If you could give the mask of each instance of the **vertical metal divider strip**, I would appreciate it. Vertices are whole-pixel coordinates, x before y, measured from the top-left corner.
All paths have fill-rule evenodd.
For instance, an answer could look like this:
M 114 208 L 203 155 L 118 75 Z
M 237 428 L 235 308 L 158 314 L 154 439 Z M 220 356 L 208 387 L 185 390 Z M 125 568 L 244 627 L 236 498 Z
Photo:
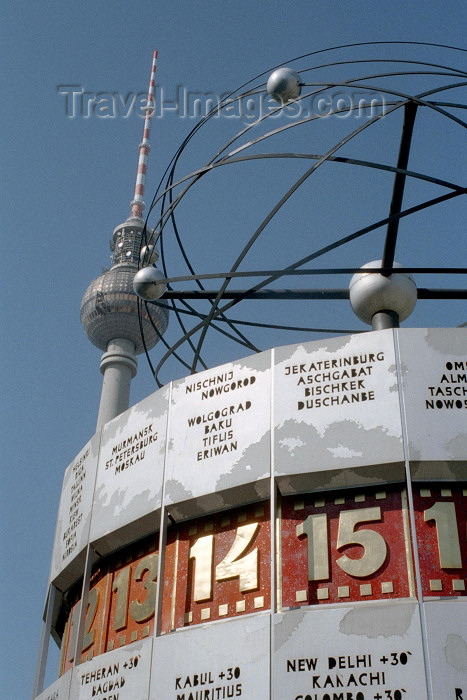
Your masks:
M 411 542 L 411 531 L 409 519 L 409 511 L 407 491 L 407 486 L 402 490 L 401 497 L 403 528 L 405 544 L 405 549 L 407 565 L 407 572 L 409 584 L 409 596 L 413 598 L 415 595 L 416 586 L 415 585 L 414 566 Z
M 172 588 L 171 608 L 170 613 L 170 622 L 171 630 L 175 630 L 176 595 L 177 593 L 177 578 L 179 555 L 179 550 L 180 534 L 179 529 L 176 534 L 175 552 L 174 561 Z
M 162 505 L 161 510 L 159 537 L 159 552 L 157 578 L 157 589 L 155 605 L 155 616 L 153 637 L 157 637 L 160 636 L 161 627 L 162 605 L 163 583 L 163 578 L 165 562 L 165 552 L 168 516 L 165 509 Z
M 94 560 L 94 551 L 91 545 L 88 543 L 86 554 L 85 570 L 83 576 L 83 581 L 81 593 L 80 608 L 78 630 L 76 638 L 75 648 L 73 652 L 74 656 L 73 661 L 73 668 L 80 665 L 86 620 L 86 616 L 91 573 Z
M 86 604 L 84 610 L 84 617 L 83 626 L 81 630 L 81 622 L 83 613 L 80 609 L 80 625 L 76 639 L 77 644 L 73 665 L 79 665 L 81 662 L 82 647 L 84 639 L 84 629 L 87 605 L 87 599 L 89 592 L 92 567 L 96 560 L 102 556 L 91 546 L 91 535 L 93 520 L 96 488 L 98 475 L 102 444 L 102 426 L 95 434 L 99 433 L 96 466 L 94 477 L 94 482 L 92 490 L 92 504 L 89 522 L 88 541 L 88 545 L 92 552 L 90 567 L 86 582 L 86 575 L 88 559 L 87 559 L 89 552 L 86 553 L 86 558 L 85 571 L 83 575 L 83 587 L 81 597 L 81 601 L 83 601 L 83 592 L 86 591 Z M 76 650 L 80 648 L 79 659 L 77 664 Z M 82 634 L 81 641 L 79 634 L 80 630 Z M 87 587 L 85 589 L 85 583 L 87 583 Z M 103 653 L 100 649 L 99 653 Z
M 81 664 L 81 656 L 84 637 L 84 631 L 86 619 L 87 604 L 90 585 L 90 580 L 92 569 L 96 554 L 97 554 L 90 543 L 94 506 L 94 500 L 102 442 L 102 428 L 95 432 L 99 433 L 98 453 L 92 493 L 92 505 L 89 525 L 88 538 L 87 536 L 88 543 L 86 552 L 85 569 L 83 575 L 83 582 L 81 594 L 78 630 L 76 637 L 76 641 L 73 660 L 73 668 Z
M 149 688 L 151 688 L 153 662 L 154 654 L 154 638 L 160 637 L 162 620 L 163 586 L 163 581 L 165 565 L 165 551 L 167 535 L 167 531 L 168 515 L 165 504 L 166 486 L 166 472 L 169 438 L 168 440 L 170 420 L 173 383 L 171 381 L 168 387 L 168 398 L 165 440 L 164 460 L 162 478 L 161 513 L 160 518 L 159 541 L 159 550 L 157 580 L 157 589 L 155 605 L 155 612 L 154 627 L 149 678 Z
M 44 683 L 48 657 L 49 644 L 51 633 L 52 618 L 56 593 L 56 588 L 50 583 L 45 605 L 45 618 L 42 624 L 40 643 L 36 669 L 34 681 L 32 697 L 34 698 L 42 692 L 44 688 Z
M 109 573 L 108 568 L 106 568 L 106 579 L 103 609 L 101 613 L 102 616 L 101 621 L 105 623 L 105 628 L 101 630 L 102 634 L 100 641 L 99 649 L 98 653 L 99 655 L 107 651 L 107 647 L 110 625 L 110 608 L 112 600 L 113 586 L 114 581 Z M 106 622 L 106 617 L 107 609 L 109 612 L 109 618 Z M 111 574 L 114 575 L 114 570 Z
M 416 528 L 410 468 L 409 448 L 405 404 L 405 399 L 402 381 L 401 357 L 399 339 L 399 329 L 393 329 L 393 334 L 399 399 L 402 433 L 407 496 L 409 509 L 409 518 L 411 533 L 411 538 L 415 569 L 415 576 L 417 591 L 417 597 L 421 630 L 425 674 L 428 697 L 428 700 L 432 700 L 432 689 L 428 663 L 428 654 L 426 634 L 426 624 L 424 612 L 422 584 L 421 577 Z
M 272 700 L 274 695 L 273 671 L 274 669 L 274 644 L 275 640 L 274 631 L 274 622 L 275 614 L 278 610 L 277 606 L 278 598 L 277 589 L 279 560 L 277 556 L 276 541 L 279 541 L 276 530 L 277 516 L 276 512 L 277 492 L 275 481 L 274 438 L 274 401 L 275 377 L 274 373 L 275 361 L 275 348 L 271 349 L 270 370 L 270 524 L 270 537 L 271 541 L 270 545 L 271 567 L 270 579 L 271 593 L 270 624 L 269 670 L 269 692 L 270 700 Z

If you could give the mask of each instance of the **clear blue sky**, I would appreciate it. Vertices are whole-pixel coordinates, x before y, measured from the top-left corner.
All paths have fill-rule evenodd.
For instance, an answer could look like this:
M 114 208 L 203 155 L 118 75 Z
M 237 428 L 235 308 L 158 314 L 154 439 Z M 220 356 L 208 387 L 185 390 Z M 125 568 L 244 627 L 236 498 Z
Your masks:
M 29 698 L 31 693 L 63 470 L 94 432 L 100 391 L 99 351 L 88 342 L 79 322 L 79 305 L 87 284 L 109 264 L 108 242 L 114 227 L 127 217 L 133 191 L 142 122 L 133 112 L 128 118 L 66 117 L 65 98 L 57 86 L 77 85 L 92 93 L 116 92 L 124 96 L 146 90 L 153 48 L 159 49 L 158 81 L 172 100 L 179 84 L 194 92 L 224 93 L 273 66 L 296 56 L 333 46 L 366 41 L 415 41 L 464 46 L 466 7 L 461 0 L 368 1 L 296 0 L 266 3 L 255 0 L 187 2 L 57 1 L 18 1 L 4 6 L 2 28 L 2 226 L 4 251 L 1 259 L 3 284 L 2 303 L 2 429 L 1 514 L 2 620 L 1 687 L 4 698 Z M 257 205 L 260 200 L 271 206 L 278 193 L 267 178 L 285 176 L 280 192 L 299 173 L 294 163 L 284 175 L 284 165 L 273 164 L 264 180 L 247 170 L 235 180 L 211 179 L 188 202 L 180 224 L 199 272 L 225 271 L 246 239 L 243 215 L 250 216 L 250 234 L 259 223 Z M 309 187 L 277 223 L 283 234 L 259 247 L 251 261 L 252 269 L 279 267 L 314 249 L 318 240 L 333 240 L 369 222 L 389 206 L 390 180 L 374 175 L 362 182 L 360 197 L 344 187 L 343 202 L 337 201 L 332 172 L 323 172 L 319 193 Z M 458 203 L 415 220 L 401 231 L 404 265 L 465 265 L 465 205 Z M 466 161 L 461 129 L 451 134 L 429 126 L 414 136 L 420 154 L 418 169 L 459 182 Z M 146 202 L 180 142 L 195 123 L 170 112 L 153 124 Z M 413 325 L 457 325 L 467 320 L 465 304 L 425 303 L 414 314 Z M 232 121 L 202 132 L 188 160 L 187 168 L 201 166 L 239 125 Z M 318 326 L 363 327 L 348 310 L 332 312 L 314 304 L 298 322 Z M 365 242 L 322 261 L 322 267 L 357 265 L 381 256 L 381 246 Z M 370 136 L 368 157 L 396 164 L 399 128 L 396 124 L 388 136 Z M 420 49 L 410 57 L 466 68 L 465 54 Z M 133 401 L 141 398 L 155 388 L 143 356 L 134 385 Z M 206 353 L 212 365 L 234 356 L 216 348 L 216 341 Z M 263 346 L 295 342 L 292 337 L 263 338 Z M 345 153 L 355 157 L 361 141 Z M 395 46 L 387 55 L 408 54 Z M 274 318 L 276 310 L 268 305 L 267 318 Z M 348 280 L 338 279 L 331 286 L 345 286 Z M 249 354 L 239 347 L 237 357 Z M 172 274 L 186 273 L 180 266 Z M 310 245 L 305 236 L 317 237 Z

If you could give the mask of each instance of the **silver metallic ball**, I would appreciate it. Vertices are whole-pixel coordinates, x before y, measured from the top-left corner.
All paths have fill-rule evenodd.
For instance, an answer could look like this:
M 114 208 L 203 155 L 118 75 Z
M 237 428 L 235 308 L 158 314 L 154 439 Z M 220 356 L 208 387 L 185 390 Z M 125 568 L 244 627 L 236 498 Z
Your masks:
M 159 258 L 159 254 L 157 249 L 155 245 L 149 244 L 151 245 L 145 245 L 141 248 L 140 255 L 140 259 L 141 263 L 145 266 L 151 265 L 156 262 Z
M 133 282 L 133 288 L 136 294 L 142 299 L 146 301 L 153 301 L 158 299 L 165 293 L 167 286 L 165 282 L 160 282 L 165 278 L 163 273 L 155 267 L 153 265 L 140 269 L 135 275 Z
M 275 70 L 270 76 L 267 82 L 267 91 L 274 100 L 283 104 L 291 100 L 294 100 L 299 97 L 301 92 L 300 77 L 297 73 L 290 68 L 286 67 L 282 67 Z
M 415 307 L 417 299 L 417 289 L 413 277 L 406 273 L 393 273 L 388 278 L 378 273 L 358 272 L 353 275 L 350 282 L 350 303 L 355 314 L 364 322 L 371 325 L 373 316 L 377 313 L 385 311 L 391 311 L 397 313 L 400 321 L 404 320 L 411 314 Z M 361 269 L 381 267 L 382 260 L 376 260 L 363 265 Z M 402 267 L 399 263 L 393 262 L 393 268 Z
M 126 339 L 134 343 L 136 355 L 144 351 L 138 314 L 138 298 L 133 288 L 133 279 L 137 268 L 134 264 L 120 263 L 110 269 L 91 282 L 84 295 L 81 303 L 80 316 L 83 327 L 91 342 L 105 352 L 110 341 L 117 339 Z M 143 306 L 141 310 L 145 342 L 148 349 L 153 348 L 159 339 L 159 334 L 153 327 L 153 323 L 162 336 L 168 325 L 168 310 L 158 306 L 151 307 L 151 319 Z

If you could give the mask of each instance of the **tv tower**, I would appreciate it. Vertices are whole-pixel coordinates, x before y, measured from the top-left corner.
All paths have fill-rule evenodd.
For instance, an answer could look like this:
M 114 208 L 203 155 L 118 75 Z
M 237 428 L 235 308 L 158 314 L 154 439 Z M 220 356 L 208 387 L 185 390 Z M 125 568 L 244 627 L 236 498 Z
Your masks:
M 97 429 L 129 407 L 130 384 L 137 371 L 136 355 L 142 353 L 144 349 L 138 311 L 138 298 L 133 289 L 133 278 L 138 269 L 145 227 L 143 216 L 145 182 L 148 156 L 150 148 L 149 142 L 150 126 L 155 104 L 155 77 L 158 52 L 154 51 L 153 55 L 142 141 L 139 146 L 139 156 L 135 187 L 130 214 L 126 221 L 114 229 L 111 247 L 113 254 L 113 266 L 90 283 L 82 299 L 80 313 L 81 322 L 90 341 L 104 352 L 99 367 L 104 378 L 97 422 Z M 152 305 L 151 318 L 141 304 L 141 318 L 146 348 L 152 349 L 166 329 L 168 324 L 168 310 Z M 150 254 L 149 264 L 158 259 L 154 249 Z M 149 237 L 152 233 L 146 229 Z

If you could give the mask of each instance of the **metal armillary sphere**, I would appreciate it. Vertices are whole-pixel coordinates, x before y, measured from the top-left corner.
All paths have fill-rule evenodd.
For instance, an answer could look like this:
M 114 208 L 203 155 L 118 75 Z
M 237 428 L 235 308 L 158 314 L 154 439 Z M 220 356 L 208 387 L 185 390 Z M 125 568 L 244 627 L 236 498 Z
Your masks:
M 134 281 L 150 317 L 154 304 L 171 309 L 171 338 L 161 338 L 167 352 L 151 368 L 159 386 L 162 366 L 175 359 L 191 373 L 219 362 L 219 356 L 211 363 L 205 340 L 211 334 L 242 347 L 245 355 L 271 346 L 270 333 L 277 330 L 280 344 L 298 341 L 290 334 L 309 339 L 312 333 L 343 333 L 364 330 L 347 327 L 357 321 L 350 311 L 348 283 L 353 274 L 354 296 L 363 278 L 371 278 L 371 287 L 387 291 L 391 279 L 396 281 L 395 295 L 406 289 L 410 298 L 397 309 L 379 309 L 394 315 L 395 325 L 409 315 L 417 299 L 465 300 L 465 250 L 461 242 L 461 200 L 467 189 L 459 181 L 465 160 L 461 153 L 466 124 L 464 118 L 467 72 L 459 67 L 467 52 L 454 47 L 408 42 L 373 42 L 314 51 L 271 68 L 211 105 L 177 150 L 154 196 L 148 216 L 153 234 L 142 241 L 148 246 L 160 245 L 161 258 L 155 271 L 149 253 Z M 360 298 L 353 304 L 358 317 L 371 324 L 375 313 L 372 305 L 362 311 Z M 318 275 L 325 287 L 296 286 Z M 338 276 L 345 275 L 345 285 L 334 289 L 331 285 Z M 399 266 L 394 277 L 396 243 Z M 278 289 L 273 284 L 279 280 L 288 286 Z M 189 163 L 187 175 L 183 170 L 185 158 Z M 215 287 L 204 287 L 210 278 Z M 242 314 L 236 309 L 242 300 Z M 443 265 L 438 267 L 442 249 Z

